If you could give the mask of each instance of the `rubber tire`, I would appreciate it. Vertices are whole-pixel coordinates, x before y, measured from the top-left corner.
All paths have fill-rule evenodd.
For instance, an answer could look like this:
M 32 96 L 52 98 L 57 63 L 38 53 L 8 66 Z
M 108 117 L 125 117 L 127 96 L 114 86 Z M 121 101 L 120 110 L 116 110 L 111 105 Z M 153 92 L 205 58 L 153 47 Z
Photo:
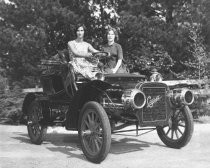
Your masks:
M 169 147 L 173 148 L 177 148 L 178 149 L 183 147 L 188 144 L 192 136 L 194 129 L 193 117 L 191 112 L 188 106 L 184 106 L 184 107 L 180 109 L 184 117 L 185 121 L 185 130 L 183 134 L 180 138 L 176 140 L 171 140 L 173 139 L 168 138 L 163 129 L 165 127 L 159 126 L 157 126 L 157 132 L 159 137 L 162 141 L 163 143 Z
M 82 150 L 84 154 L 88 160 L 95 163 L 99 163 L 105 159 L 109 152 L 111 144 L 111 129 L 109 120 L 107 114 L 104 109 L 99 103 L 93 101 L 89 101 L 91 102 L 87 102 L 83 107 L 79 118 L 79 139 L 81 144 Z M 91 155 L 86 149 L 84 145 L 84 144 L 81 131 L 82 123 L 84 121 L 84 117 L 85 115 L 90 109 L 95 111 L 97 114 L 100 120 L 101 126 L 102 124 L 103 134 L 103 141 L 102 146 L 99 152 L 95 155 Z
M 37 135 L 34 134 L 33 129 L 31 125 L 27 123 L 27 126 L 28 134 L 32 143 L 38 145 L 42 144 L 42 143 L 46 136 L 47 128 L 46 126 L 43 126 L 38 123 L 38 120 L 36 124 L 38 125 L 40 133 Z M 34 109 L 39 108 L 41 109 L 41 113 L 43 109 L 42 108 L 41 104 L 35 100 L 30 104 L 30 105 L 28 109 L 28 120 L 29 122 L 30 118 L 32 115 L 37 115 L 38 113 L 39 112 L 35 111 L 35 114 L 33 114 L 34 110 Z

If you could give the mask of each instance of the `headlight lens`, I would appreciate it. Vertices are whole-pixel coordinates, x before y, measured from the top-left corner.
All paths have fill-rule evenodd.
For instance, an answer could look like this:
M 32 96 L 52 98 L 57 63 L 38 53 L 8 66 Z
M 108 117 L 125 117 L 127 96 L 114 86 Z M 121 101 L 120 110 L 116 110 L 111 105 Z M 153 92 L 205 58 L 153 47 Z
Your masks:
M 194 97 L 193 93 L 189 90 L 185 88 L 180 88 L 182 89 L 175 89 L 173 90 L 173 94 L 171 98 L 172 102 L 176 104 L 180 104 L 191 105 L 194 101 Z
M 122 97 L 122 101 L 124 105 L 126 108 L 131 107 L 135 109 L 139 109 L 143 108 L 146 103 L 146 98 L 144 93 L 137 89 L 133 89 L 131 90 L 127 90 L 123 93 Z

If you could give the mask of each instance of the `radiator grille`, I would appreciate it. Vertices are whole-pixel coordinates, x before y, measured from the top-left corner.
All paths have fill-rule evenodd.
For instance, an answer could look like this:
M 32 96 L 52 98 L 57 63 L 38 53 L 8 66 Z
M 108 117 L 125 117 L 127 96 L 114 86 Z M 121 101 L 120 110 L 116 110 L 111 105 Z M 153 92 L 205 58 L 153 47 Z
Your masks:
M 142 118 L 143 122 L 147 122 L 160 121 L 166 120 L 167 115 L 166 114 L 166 88 L 164 87 L 143 87 L 142 89 L 146 96 L 146 100 L 147 99 L 145 107 L 143 109 L 142 114 Z

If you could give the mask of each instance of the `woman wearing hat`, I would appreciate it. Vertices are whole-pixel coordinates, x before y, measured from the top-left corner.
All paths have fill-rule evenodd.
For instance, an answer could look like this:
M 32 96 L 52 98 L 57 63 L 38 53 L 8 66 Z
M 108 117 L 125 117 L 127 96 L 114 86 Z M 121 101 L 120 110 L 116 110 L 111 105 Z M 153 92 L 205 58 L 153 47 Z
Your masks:
M 156 68 L 153 68 L 151 72 L 152 74 L 150 77 L 150 81 L 153 82 L 158 82 L 162 81 L 162 75 L 159 73 L 158 72 Z

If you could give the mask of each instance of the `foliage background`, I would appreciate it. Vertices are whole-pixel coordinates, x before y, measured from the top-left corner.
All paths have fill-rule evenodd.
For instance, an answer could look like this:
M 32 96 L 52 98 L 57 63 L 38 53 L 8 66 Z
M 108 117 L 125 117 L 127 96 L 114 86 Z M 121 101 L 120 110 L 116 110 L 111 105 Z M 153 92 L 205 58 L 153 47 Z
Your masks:
M 74 29 L 77 23 L 84 23 L 87 28 L 86 39 L 88 42 L 92 43 L 95 48 L 100 49 L 100 47 L 105 41 L 105 31 L 110 26 L 114 27 L 118 30 L 119 36 L 119 42 L 122 46 L 125 60 L 131 72 L 137 72 L 149 76 L 151 68 L 156 67 L 162 74 L 165 80 L 172 79 L 195 79 L 202 78 L 210 74 L 207 64 L 207 60 L 210 56 L 210 0 L 109 0 L 11 0 L 6 4 L 4 0 L 0 0 L 0 79 L 1 101 L 12 98 L 19 96 L 18 88 L 25 88 L 34 87 L 40 84 L 39 79 L 40 71 L 38 66 L 41 59 L 48 58 L 54 55 L 59 51 L 67 48 L 67 42 L 75 38 Z M 11 94 L 7 94 L 8 89 Z M 1 107 L 1 110 L 5 107 Z

